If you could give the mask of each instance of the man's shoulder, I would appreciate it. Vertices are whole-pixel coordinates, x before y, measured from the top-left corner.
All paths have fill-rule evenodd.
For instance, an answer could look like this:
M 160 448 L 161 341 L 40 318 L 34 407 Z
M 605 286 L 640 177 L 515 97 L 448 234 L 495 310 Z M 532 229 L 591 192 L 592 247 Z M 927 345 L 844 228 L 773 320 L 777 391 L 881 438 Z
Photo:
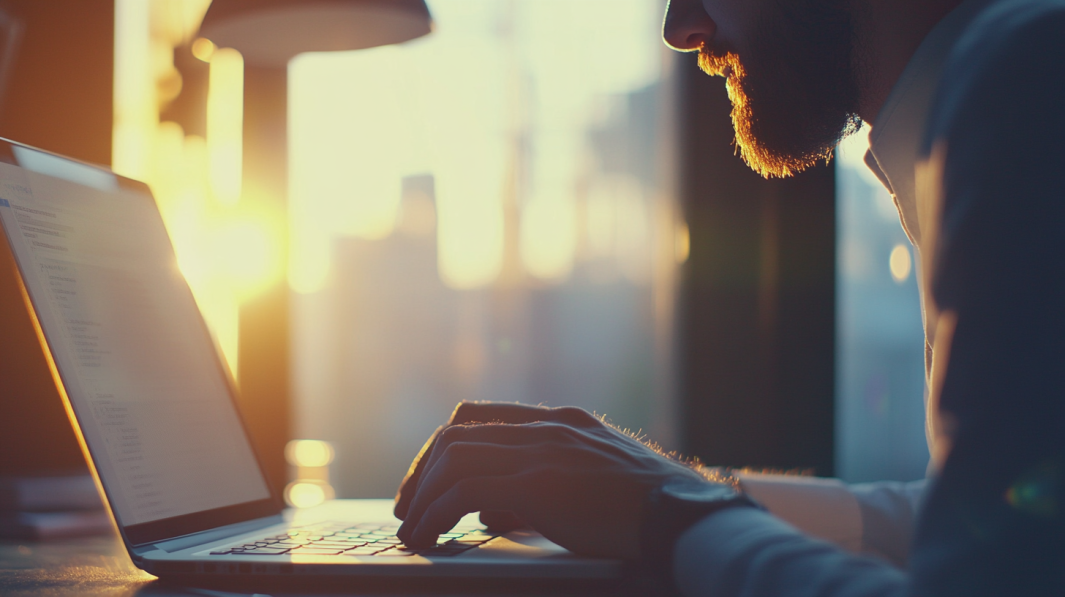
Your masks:
M 1052 41 L 1065 41 L 1065 0 L 996 0 L 989 3 L 970 24 L 959 38 L 945 72 L 949 73 L 975 66 L 1016 46 L 1031 43 L 1034 38 L 1046 38 Z M 1044 55 L 1032 55 L 1029 59 L 1041 61 L 1054 59 Z
M 926 128 L 923 150 L 927 154 L 935 137 L 945 134 L 951 128 L 972 126 L 971 118 L 978 114 L 986 118 L 993 105 L 999 110 L 1005 107 L 1016 114 L 1031 103 L 1037 104 L 1052 96 L 1062 96 L 1065 80 L 1062 71 L 1065 67 L 1065 0 L 993 0 L 968 25 L 953 47 L 940 79 L 937 94 Z M 1006 114 L 998 114 L 1002 118 L 1011 118 Z

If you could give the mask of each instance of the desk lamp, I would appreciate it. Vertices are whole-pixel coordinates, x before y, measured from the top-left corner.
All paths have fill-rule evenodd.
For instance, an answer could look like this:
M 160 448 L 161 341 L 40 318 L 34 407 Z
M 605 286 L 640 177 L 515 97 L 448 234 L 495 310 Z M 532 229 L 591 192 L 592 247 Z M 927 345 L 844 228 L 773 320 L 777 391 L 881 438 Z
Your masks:
M 356 50 L 404 42 L 428 34 L 432 25 L 431 17 L 424 0 L 213 0 L 200 26 L 200 34 L 220 47 L 231 47 L 240 51 L 248 65 L 268 67 L 284 67 L 291 58 L 303 52 Z

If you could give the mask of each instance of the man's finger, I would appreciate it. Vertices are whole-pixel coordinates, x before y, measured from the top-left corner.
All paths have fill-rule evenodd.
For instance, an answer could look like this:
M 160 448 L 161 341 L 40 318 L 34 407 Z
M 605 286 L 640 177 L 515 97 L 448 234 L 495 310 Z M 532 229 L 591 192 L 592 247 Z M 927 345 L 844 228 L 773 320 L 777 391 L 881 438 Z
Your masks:
M 480 402 L 462 402 L 454 410 L 447 426 L 440 428 L 432 435 L 413 462 L 396 495 L 394 513 L 397 518 L 405 519 L 420 480 L 422 471 L 427 464 L 426 455 L 431 454 L 441 431 L 449 426 L 482 423 L 524 424 L 545 421 L 549 421 L 577 427 L 589 427 L 601 424 L 600 420 L 583 409 L 572 407 L 563 407 L 553 408 L 512 403 Z
M 453 441 L 464 441 L 489 442 L 508 444 L 524 441 L 527 434 L 515 435 L 504 430 L 515 426 L 505 425 L 451 424 L 450 426 L 438 428 L 426 443 L 413 462 L 397 493 L 394 515 L 403 521 L 407 518 L 411 503 L 417 493 L 423 475 L 423 471 L 432 466 L 438 456 Z
M 581 432 L 565 425 L 546 422 L 534 422 L 525 424 L 458 425 L 447 428 L 438 435 L 427 460 L 424 471 L 430 471 L 451 444 L 458 443 L 493 444 L 511 446 L 525 446 L 552 441 L 556 441 Z
M 538 456 L 525 446 L 517 447 L 480 443 L 457 442 L 448 445 L 436 463 L 425 470 L 423 477 L 406 517 L 397 534 L 403 540 L 408 539 L 427 509 L 438 499 L 466 479 L 509 476 L 520 472 Z
M 575 407 L 551 407 L 528 405 L 517 403 L 480 402 L 463 402 L 457 406 L 450 420 L 449 425 L 476 423 L 491 423 L 520 424 L 547 421 L 582 427 L 599 424 L 600 420 L 589 412 Z
M 432 453 L 436 441 L 442 430 L 455 425 L 464 425 L 472 423 L 505 423 L 514 424 L 527 423 L 561 417 L 576 419 L 579 416 L 567 411 L 580 410 L 569 407 L 559 409 L 515 403 L 479 402 L 464 401 L 457 405 L 446 425 L 436 430 L 423 447 L 412 463 L 397 492 L 395 499 L 394 515 L 401 520 L 405 519 L 421 478 L 421 474 L 427 463 L 426 456 Z
M 481 523 L 485 525 L 490 532 L 501 533 L 505 533 L 528 526 L 525 522 L 512 511 L 486 510 L 480 512 L 479 518 Z
M 446 427 L 441 426 L 434 431 L 414 459 L 398 490 L 395 498 L 394 515 L 401 520 L 405 518 L 411 501 L 416 490 L 421 471 L 425 466 L 428 455 L 435 444 L 437 438 Z
M 430 505 L 405 543 L 413 547 L 430 547 L 435 543 L 439 535 L 454 527 L 463 516 L 471 512 L 487 510 L 508 510 L 522 512 L 524 508 L 525 501 L 530 498 L 528 494 L 527 474 L 501 477 L 480 477 L 463 479 Z

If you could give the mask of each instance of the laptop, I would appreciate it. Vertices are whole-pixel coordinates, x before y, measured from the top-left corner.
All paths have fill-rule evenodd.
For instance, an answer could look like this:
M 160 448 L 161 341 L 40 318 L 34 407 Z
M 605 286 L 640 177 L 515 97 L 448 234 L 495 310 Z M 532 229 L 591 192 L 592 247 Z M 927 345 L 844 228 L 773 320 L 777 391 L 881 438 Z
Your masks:
M 392 516 L 392 500 L 333 500 L 313 509 L 287 509 L 268 484 L 235 405 L 234 386 L 179 268 L 161 216 L 147 185 L 100 168 L 0 138 L 0 230 L 11 253 L 38 336 L 75 431 L 129 555 L 136 566 L 156 576 L 178 580 L 335 577 L 350 587 L 376 580 L 386 584 L 402 579 L 608 581 L 623 575 L 620 561 L 580 557 L 527 530 L 497 535 L 479 524 L 475 513 L 466 517 L 432 549 L 409 550 L 394 536 L 400 522 Z

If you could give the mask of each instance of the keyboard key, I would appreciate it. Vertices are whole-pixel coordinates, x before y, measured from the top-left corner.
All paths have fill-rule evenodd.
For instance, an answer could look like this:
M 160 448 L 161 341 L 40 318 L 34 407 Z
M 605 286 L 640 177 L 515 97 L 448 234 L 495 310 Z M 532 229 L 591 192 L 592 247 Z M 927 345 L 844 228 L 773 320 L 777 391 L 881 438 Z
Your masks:
M 255 550 L 248 550 L 244 551 L 241 555 L 282 555 L 290 551 L 287 549 L 278 549 L 264 548 L 260 548 Z

